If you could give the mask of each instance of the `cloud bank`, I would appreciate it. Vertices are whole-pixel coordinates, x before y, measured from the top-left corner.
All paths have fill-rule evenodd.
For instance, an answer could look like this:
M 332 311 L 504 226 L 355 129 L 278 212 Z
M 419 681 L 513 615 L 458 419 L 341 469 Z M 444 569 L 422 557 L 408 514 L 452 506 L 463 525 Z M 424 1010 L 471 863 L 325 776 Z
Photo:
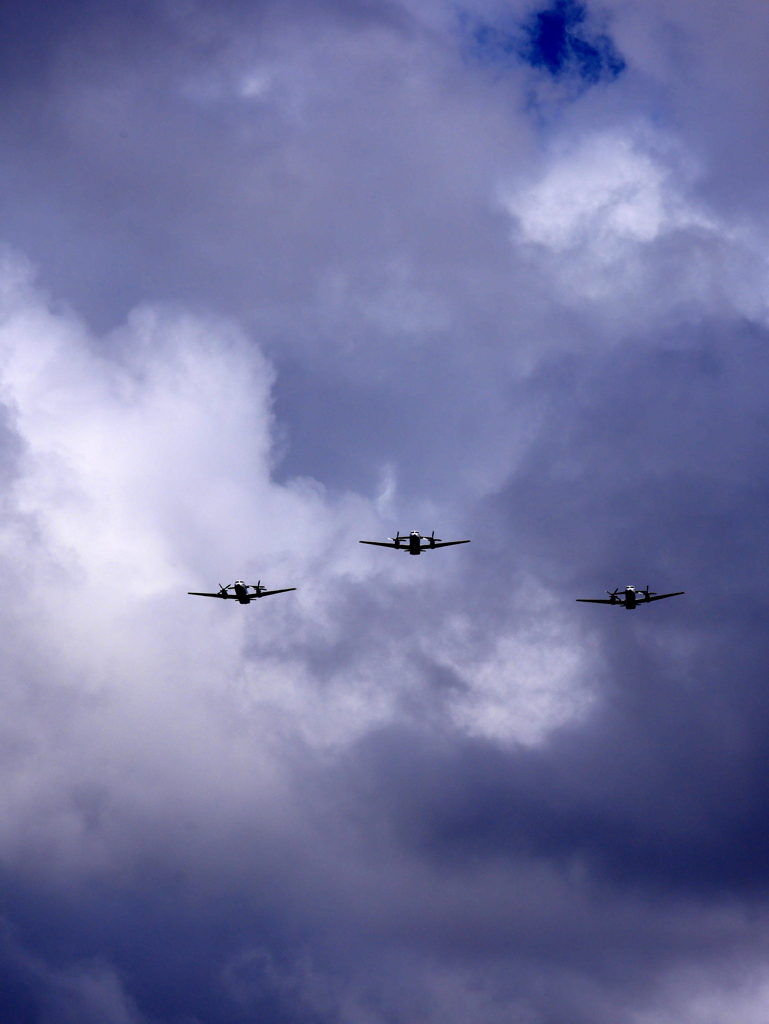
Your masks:
M 763 13 L 750 3 L 719 13 L 694 5 L 440 3 L 146 4 L 108 11 L 86 5 L 6 5 L 0 100 L 2 248 L 0 264 L 0 554 L 6 599 L 0 603 L 0 1006 L 16 1022 L 368 1024 L 421 1021 L 535 1024 L 722 1024 L 763 1019 L 767 980 L 767 602 L 761 579 L 767 553 L 767 218 L 763 184 Z M 573 602 L 628 583 L 687 594 L 632 613 Z M 357 544 L 412 528 L 472 544 L 413 557 Z M 299 589 L 246 607 L 186 596 L 237 579 Z

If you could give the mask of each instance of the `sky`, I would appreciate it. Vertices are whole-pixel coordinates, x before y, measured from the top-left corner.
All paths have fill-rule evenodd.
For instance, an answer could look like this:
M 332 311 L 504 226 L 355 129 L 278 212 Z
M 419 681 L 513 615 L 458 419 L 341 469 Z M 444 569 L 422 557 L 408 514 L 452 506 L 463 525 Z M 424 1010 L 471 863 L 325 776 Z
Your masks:
M 0 752 L 0 1017 L 15 1024 L 766 1024 L 769 991 L 769 594 L 762 582 L 769 554 L 769 195 L 766 190 L 769 8 L 756 0 L 535 0 L 124 0 L 0 0 Z M 628 584 L 686 595 L 633 611 L 576 602 Z M 419 556 L 359 544 L 400 530 L 472 542 Z M 238 580 L 297 590 L 246 606 L 187 596 Z

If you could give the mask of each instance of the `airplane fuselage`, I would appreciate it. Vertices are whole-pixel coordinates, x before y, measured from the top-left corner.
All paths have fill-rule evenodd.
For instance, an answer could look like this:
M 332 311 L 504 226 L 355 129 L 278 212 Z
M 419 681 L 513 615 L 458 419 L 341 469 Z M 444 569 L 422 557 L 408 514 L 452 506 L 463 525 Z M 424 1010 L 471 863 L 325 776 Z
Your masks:
M 242 604 L 249 604 L 253 598 L 260 596 L 258 592 L 250 595 L 246 586 L 243 581 L 236 581 L 234 585 L 235 597 L 236 595 L 238 601 Z
M 638 591 L 632 586 L 627 586 L 624 591 L 624 606 L 626 610 L 632 610 L 636 608 L 639 603 L 649 603 L 649 593 L 646 591 Z
M 412 555 L 419 555 L 422 549 L 421 540 L 419 533 L 412 532 L 409 536 L 409 553 Z

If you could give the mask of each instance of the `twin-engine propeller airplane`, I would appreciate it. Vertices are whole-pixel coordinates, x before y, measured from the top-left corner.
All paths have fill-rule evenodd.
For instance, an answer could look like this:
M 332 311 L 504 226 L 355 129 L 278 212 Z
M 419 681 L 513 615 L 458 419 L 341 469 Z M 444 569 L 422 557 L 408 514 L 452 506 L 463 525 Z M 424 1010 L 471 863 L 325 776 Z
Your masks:
M 259 582 L 255 585 L 246 585 L 241 579 L 226 587 L 220 585 L 220 589 L 217 593 L 187 592 L 194 596 L 204 596 L 217 598 L 238 600 L 242 604 L 249 604 L 252 600 L 272 595 L 296 590 L 296 588 L 286 588 L 269 591 Z
M 444 542 L 439 538 L 435 538 L 434 531 L 429 537 L 421 535 L 418 531 L 411 531 L 408 536 L 402 536 L 397 532 L 395 538 L 388 538 L 388 542 L 361 541 L 359 543 L 403 550 L 412 555 L 418 555 L 425 550 L 467 543 L 471 542 L 467 540 Z
M 599 603 L 623 606 L 627 610 L 633 610 L 640 604 L 646 603 L 684 594 L 686 592 L 678 592 L 663 594 L 658 594 L 650 591 L 648 587 L 644 590 L 638 590 L 629 584 L 621 593 L 617 587 L 612 593 L 607 591 L 608 599 L 576 599 L 577 601 L 587 603 Z

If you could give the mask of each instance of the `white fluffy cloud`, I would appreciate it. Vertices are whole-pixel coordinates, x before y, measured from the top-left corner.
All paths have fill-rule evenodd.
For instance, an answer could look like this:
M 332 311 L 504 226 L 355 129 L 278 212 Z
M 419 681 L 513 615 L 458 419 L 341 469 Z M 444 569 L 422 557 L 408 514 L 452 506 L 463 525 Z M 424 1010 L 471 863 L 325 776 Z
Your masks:
M 767 321 L 769 287 L 765 265 L 769 244 L 760 231 L 735 217 L 720 216 L 696 198 L 696 184 L 706 170 L 679 144 L 640 122 L 620 129 L 582 134 L 577 138 L 555 140 L 541 176 L 525 187 L 519 182 L 500 191 L 501 203 L 514 220 L 514 242 L 542 264 L 552 276 L 560 297 L 569 302 L 587 302 L 615 328 L 636 330 L 676 315 L 736 314 Z
M 128 820 L 167 813 L 172 803 L 205 809 L 214 822 L 239 813 L 244 799 L 271 808 L 280 798 L 284 743 L 340 744 L 398 716 L 424 685 L 423 660 L 456 671 L 462 693 L 447 696 L 444 712 L 463 730 L 504 740 L 540 741 L 551 727 L 582 711 L 584 700 L 579 682 L 585 651 L 559 626 L 533 628 L 513 615 L 504 637 L 476 648 L 456 627 L 456 608 L 438 605 L 430 616 L 431 633 L 447 642 L 428 643 L 422 620 L 410 622 L 403 612 L 436 573 L 461 595 L 451 551 L 419 559 L 358 547 L 358 538 L 384 532 L 376 507 L 390 516 L 397 501 L 392 475 L 387 497 L 331 496 L 309 479 L 279 484 L 272 479 L 271 366 L 233 325 L 166 310 L 140 308 L 114 335 L 99 341 L 73 315 L 52 311 L 18 258 L 5 255 L 0 320 L 0 388 L 8 416 L 8 444 L 18 453 L 0 524 L 0 557 L 14 597 L 2 611 L 2 713 L 8 742 L 3 771 L 1 855 L 14 862 L 20 855 L 104 870 L 114 857 L 133 856 Z M 238 576 L 299 590 L 246 608 L 186 596 L 187 589 L 211 589 Z M 349 640 L 354 648 L 331 669 L 317 670 L 318 659 Z M 369 603 L 368 615 L 354 616 L 361 599 Z
M 623 242 L 647 243 L 676 228 L 694 226 L 711 227 L 706 218 L 687 206 L 671 185 L 669 173 L 661 162 L 635 144 L 625 134 L 603 133 L 590 138 L 582 138 L 577 146 L 559 155 L 542 179 L 526 191 L 507 196 L 507 206 L 520 223 L 523 240 L 543 245 L 558 252 L 590 245 L 599 260 L 610 262 L 621 256 Z

